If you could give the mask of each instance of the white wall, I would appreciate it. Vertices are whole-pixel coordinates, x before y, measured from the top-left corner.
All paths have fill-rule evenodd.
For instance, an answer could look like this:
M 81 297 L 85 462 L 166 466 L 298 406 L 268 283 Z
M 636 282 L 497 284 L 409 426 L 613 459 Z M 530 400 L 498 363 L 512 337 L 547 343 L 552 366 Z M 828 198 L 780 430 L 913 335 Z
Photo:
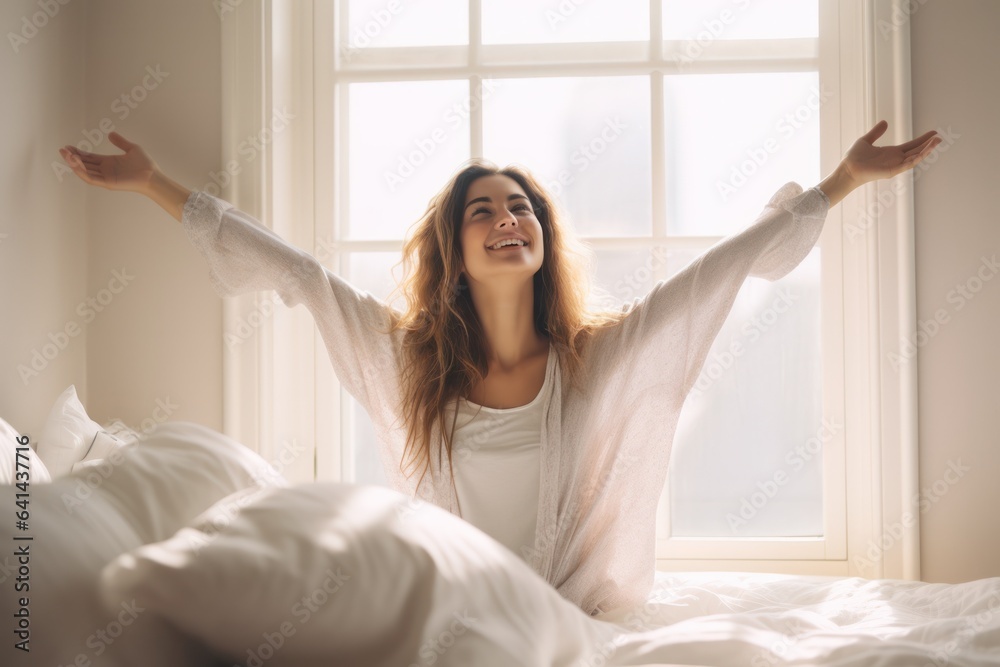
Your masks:
M 92 326 L 87 349 L 89 412 L 98 422 L 116 416 L 137 427 L 162 418 L 196 421 L 221 431 L 222 302 L 208 283 L 206 262 L 192 247 L 179 223 L 153 202 L 137 194 L 108 191 L 78 183 L 73 188 L 87 188 L 90 225 L 90 259 L 87 281 L 91 294 L 107 286 L 113 270 L 126 267 L 134 279 Z M 107 117 L 127 139 L 140 144 L 169 176 L 190 189 L 200 189 L 221 165 L 221 25 L 212 3 L 201 0 L 101 0 L 88 2 L 87 32 L 88 88 L 86 127 L 94 128 Z M 134 109 L 112 105 L 115 98 L 147 95 Z M 97 152 L 119 152 L 107 139 Z M 160 73 L 150 77 L 148 68 Z
M 949 319 L 918 352 L 920 483 L 931 503 L 921 517 L 921 578 L 928 581 L 955 582 L 1000 575 L 1000 355 L 1000 275 L 983 270 L 990 279 L 970 289 L 982 288 L 968 301 L 955 292 L 949 302 L 949 291 L 975 277 L 983 256 L 1000 259 L 1000 217 L 996 209 L 996 195 L 1000 186 L 1000 133 L 996 122 L 1000 115 L 1000 41 L 995 37 L 1000 24 L 1000 3 L 993 0 L 962 0 L 958 2 L 930 1 L 910 4 L 919 7 L 911 15 L 914 132 L 952 128 L 955 142 L 915 182 L 917 320 L 932 319 L 937 309 L 945 309 Z M 946 475 L 951 460 L 969 468 L 962 476 Z
M 37 434 L 56 395 L 73 382 L 92 418 L 102 423 L 115 416 L 140 429 L 163 417 L 195 421 L 222 429 L 221 374 L 221 301 L 208 284 L 205 262 L 190 245 L 179 224 L 150 200 L 135 194 L 110 191 L 86 185 L 71 173 L 57 179 L 50 165 L 62 163 L 57 149 L 67 143 L 100 153 L 120 153 L 104 136 L 113 128 L 142 146 L 170 176 L 193 189 L 200 188 L 220 166 L 221 114 L 220 20 L 211 3 L 200 0 L 61 0 L 68 3 L 15 55 L 6 38 L 0 49 L 5 121 L 0 131 L 0 185 L 5 205 L 0 217 L 0 256 L 0 302 L 6 315 L 0 357 L 0 414 L 20 430 Z M 16 369 L 70 321 L 82 329 L 38 376 L 23 384 Z M 114 271 L 123 269 L 132 279 L 88 323 L 76 308 L 84 299 L 105 297 Z M 35 1 L 19 0 L 0 4 L 0 22 L 5 32 L 21 27 L 21 17 L 41 11 Z M 160 81 L 148 76 L 147 66 L 160 69 Z M 97 137 L 96 147 L 85 146 L 86 137 Z
M 81 322 L 75 307 L 87 296 L 88 224 L 84 189 L 53 173 L 52 162 L 60 159 L 56 148 L 79 137 L 85 118 L 86 33 L 82 29 L 86 5 L 80 1 L 60 7 L 50 19 L 33 0 L 10 0 L 0 3 L 0 25 L 4 36 L 0 49 L 0 74 L 2 117 L 0 128 L 0 288 L 0 310 L 3 314 L 0 338 L 0 415 L 18 429 L 36 439 L 52 401 L 68 384 L 75 383 L 82 395 L 86 389 L 86 329 L 72 330 L 72 324 Z M 23 380 L 17 366 L 31 367 L 33 350 L 51 359 L 39 357 L 39 373 Z M 28 42 L 12 44 L 7 34 L 23 32 Z M 68 323 L 73 336 L 63 333 Z

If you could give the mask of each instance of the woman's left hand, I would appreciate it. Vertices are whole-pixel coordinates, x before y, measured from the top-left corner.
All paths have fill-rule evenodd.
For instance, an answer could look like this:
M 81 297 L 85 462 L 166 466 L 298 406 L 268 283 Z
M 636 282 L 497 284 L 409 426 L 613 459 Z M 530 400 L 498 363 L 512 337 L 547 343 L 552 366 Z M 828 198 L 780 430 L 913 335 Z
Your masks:
M 881 120 L 867 133 L 854 142 L 843 158 L 841 166 L 845 173 L 855 186 L 871 181 L 892 177 L 919 164 L 943 139 L 933 130 L 902 144 L 894 146 L 874 146 L 873 142 L 884 133 L 888 126 L 888 122 Z

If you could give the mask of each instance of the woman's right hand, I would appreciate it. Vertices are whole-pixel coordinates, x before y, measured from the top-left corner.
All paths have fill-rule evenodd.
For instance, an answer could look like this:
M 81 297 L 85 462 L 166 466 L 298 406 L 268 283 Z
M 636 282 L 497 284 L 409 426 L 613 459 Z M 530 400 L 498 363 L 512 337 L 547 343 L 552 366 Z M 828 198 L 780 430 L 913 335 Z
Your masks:
M 177 220 L 181 222 L 185 203 L 192 193 L 188 189 L 164 175 L 156 164 L 139 145 L 131 142 L 113 130 L 108 136 L 111 142 L 125 152 L 120 155 L 103 155 L 82 151 L 72 146 L 64 146 L 59 152 L 76 175 L 84 182 L 111 190 L 135 192 L 149 197 Z
M 102 187 L 106 189 L 147 193 L 154 174 L 159 170 L 155 163 L 138 144 L 130 142 L 113 130 L 108 136 L 111 142 L 125 152 L 119 155 L 104 155 L 82 151 L 75 147 L 67 145 L 60 149 L 60 154 L 78 177 L 88 184 Z

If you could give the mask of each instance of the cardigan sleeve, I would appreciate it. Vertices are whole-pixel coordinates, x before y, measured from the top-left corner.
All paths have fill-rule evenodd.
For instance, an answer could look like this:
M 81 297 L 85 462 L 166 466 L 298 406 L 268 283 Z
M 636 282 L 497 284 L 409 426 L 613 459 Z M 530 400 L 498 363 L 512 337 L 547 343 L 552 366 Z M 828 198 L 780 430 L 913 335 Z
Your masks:
M 315 257 L 289 244 L 253 217 L 226 201 L 202 191 L 194 191 L 183 206 L 181 223 L 190 240 L 207 261 L 209 278 L 219 296 L 233 296 L 252 291 L 275 290 L 285 305 L 291 307 L 302 303 L 311 311 L 326 345 L 337 379 L 372 415 L 372 408 L 384 407 L 384 392 L 392 382 L 395 371 L 390 335 L 381 333 L 390 327 L 390 307 L 370 293 L 360 290 L 324 267 Z
M 817 186 L 804 191 L 797 182 L 787 182 L 772 196 L 754 222 L 742 231 L 720 240 L 668 280 L 657 282 L 644 297 L 636 299 L 610 337 L 616 349 L 634 351 L 640 363 L 633 364 L 633 379 L 641 387 L 658 386 L 662 391 L 666 385 L 680 403 L 694 385 L 715 339 L 722 327 L 746 278 L 751 275 L 772 281 L 780 279 L 801 263 L 817 241 L 829 209 L 829 199 Z

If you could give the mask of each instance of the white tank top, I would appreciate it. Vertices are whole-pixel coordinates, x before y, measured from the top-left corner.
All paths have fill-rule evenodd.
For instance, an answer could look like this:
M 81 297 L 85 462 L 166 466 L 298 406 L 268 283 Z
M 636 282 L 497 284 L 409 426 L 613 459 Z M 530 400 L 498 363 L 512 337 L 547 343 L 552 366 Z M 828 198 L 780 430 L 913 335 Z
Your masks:
M 491 536 L 524 560 L 523 548 L 534 545 L 539 495 L 540 463 L 540 441 L 545 398 L 550 380 L 553 354 L 550 347 L 543 386 L 533 400 L 525 405 L 507 409 L 486 407 L 458 397 L 458 413 L 453 440 L 452 461 L 461 517 Z M 455 404 L 447 414 L 449 426 Z

